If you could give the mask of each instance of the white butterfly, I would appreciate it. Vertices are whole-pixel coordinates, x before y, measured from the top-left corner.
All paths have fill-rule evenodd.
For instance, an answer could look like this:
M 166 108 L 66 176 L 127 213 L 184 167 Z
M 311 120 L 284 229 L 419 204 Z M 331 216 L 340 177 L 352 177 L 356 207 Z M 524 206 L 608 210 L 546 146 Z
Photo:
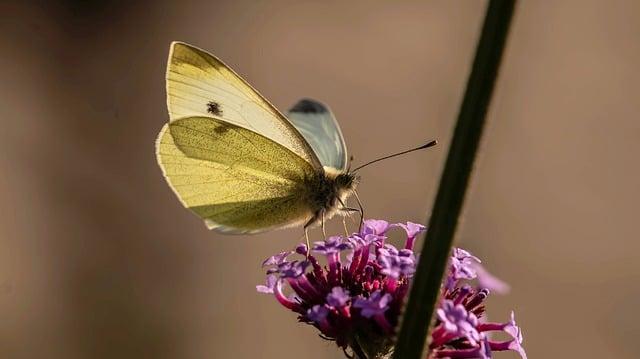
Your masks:
M 233 71 L 213 55 L 185 43 L 175 42 L 171 45 L 166 77 L 167 98 L 170 120 L 161 130 L 156 143 L 157 159 L 168 183 L 184 206 L 190 209 L 203 219 L 209 228 L 230 233 L 253 233 L 271 229 L 303 224 L 307 226 L 324 221 L 341 211 L 353 211 L 345 206 L 346 198 L 356 190 L 357 178 L 347 170 L 347 151 L 341 131 L 331 111 L 324 104 L 308 99 L 300 100 L 288 113 L 288 119 Z

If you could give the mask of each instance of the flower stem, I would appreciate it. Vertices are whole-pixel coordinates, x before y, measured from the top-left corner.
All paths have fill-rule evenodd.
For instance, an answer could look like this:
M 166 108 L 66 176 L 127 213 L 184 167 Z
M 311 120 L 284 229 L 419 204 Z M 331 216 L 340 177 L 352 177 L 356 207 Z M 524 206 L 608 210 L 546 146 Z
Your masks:
M 355 338 L 353 343 L 350 345 L 352 345 L 352 349 L 356 357 L 355 359 L 368 359 L 366 354 L 359 344 L 357 340 L 357 338 Z
M 488 107 L 496 78 L 516 0 L 490 0 L 487 9 L 480 39 L 478 43 L 474 60 L 441 179 L 427 230 L 426 241 L 421 253 L 410 296 L 406 306 L 399 335 L 393 357 L 397 359 L 422 359 L 425 344 L 434 310 L 438 299 L 443 275 L 451 249 L 458 219 L 462 206 L 482 132 Z

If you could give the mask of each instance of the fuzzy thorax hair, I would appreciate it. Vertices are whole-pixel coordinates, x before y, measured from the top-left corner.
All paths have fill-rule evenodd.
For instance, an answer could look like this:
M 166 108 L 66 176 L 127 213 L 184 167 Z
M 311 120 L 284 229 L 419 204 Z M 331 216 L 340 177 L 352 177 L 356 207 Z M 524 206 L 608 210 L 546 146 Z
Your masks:
M 314 189 L 308 192 L 312 195 L 309 202 L 312 206 L 313 217 L 309 220 L 308 224 L 320 224 L 323 219 L 328 220 L 343 209 L 346 203 L 347 198 L 353 193 L 359 181 L 359 177 L 352 173 L 340 171 L 329 167 L 325 167 L 324 172 L 320 174 L 309 183 Z

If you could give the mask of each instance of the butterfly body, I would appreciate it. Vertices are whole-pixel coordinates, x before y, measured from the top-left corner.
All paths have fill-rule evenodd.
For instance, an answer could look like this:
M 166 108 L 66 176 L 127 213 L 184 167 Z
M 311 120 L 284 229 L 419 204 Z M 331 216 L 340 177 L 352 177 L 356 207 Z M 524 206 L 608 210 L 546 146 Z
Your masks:
M 347 213 L 346 200 L 354 191 L 359 179 L 347 169 L 347 152 L 340 129 L 331 111 L 321 103 L 306 99 L 298 102 L 285 116 L 231 69 L 211 54 L 187 44 L 174 42 L 171 47 L 167 69 L 167 98 L 170 120 L 162 129 L 156 142 L 156 153 L 159 164 L 168 183 L 182 204 L 203 219 L 208 228 L 227 233 L 252 233 L 298 225 L 308 226 L 321 223 L 340 212 Z
M 310 196 L 306 202 L 310 204 L 314 215 L 306 222 L 310 224 L 317 224 L 324 220 L 331 218 L 341 210 L 345 210 L 344 205 L 349 197 L 356 188 L 359 178 L 353 174 L 346 172 L 339 172 L 331 168 L 327 168 L 323 173 L 318 175 L 306 185 L 313 190 L 305 192 Z

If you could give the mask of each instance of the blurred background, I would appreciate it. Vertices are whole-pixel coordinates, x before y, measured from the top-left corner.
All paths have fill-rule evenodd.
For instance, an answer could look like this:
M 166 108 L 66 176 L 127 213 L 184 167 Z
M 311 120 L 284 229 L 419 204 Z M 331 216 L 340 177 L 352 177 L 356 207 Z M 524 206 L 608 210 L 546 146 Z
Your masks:
M 211 51 L 234 68 L 282 110 L 306 95 L 331 104 L 357 163 L 436 138 L 440 147 L 385 162 L 364 171 L 360 192 L 369 217 L 424 222 L 428 217 L 486 5 L 485 1 L 197 1 L 48 2 L 8 1 L 0 2 L 0 255 L 0 357 L 9 358 L 342 358 L 342 354 L 331 344 L 318 338 L 313 328 L 296 323 L 295 315 L 281 308 L 272 297 L 256 294 L 255 285 L 263 281 L 262 259 L 299 242 L 301 230 L 287 230 L 249 237 L 221 236 L 206 230 L 203 223 L 181 206 L 163 179 L 154 157 L 154 139 L 167 117 L 163 77 L 170 40 L 182 40 Z M 525 333 L 525 346 L 531 358 L 638 358 L 640 272 L 637 209 L 640 199 L 638 157 L 640 150 L 640 1 L 522 1 L 518 6 L 457 243 L 481 257 L 489 269 L 513 285 L 509 296 L 492 296 L 488 312 L 493 320 L 506 320 L 512 307 Z

